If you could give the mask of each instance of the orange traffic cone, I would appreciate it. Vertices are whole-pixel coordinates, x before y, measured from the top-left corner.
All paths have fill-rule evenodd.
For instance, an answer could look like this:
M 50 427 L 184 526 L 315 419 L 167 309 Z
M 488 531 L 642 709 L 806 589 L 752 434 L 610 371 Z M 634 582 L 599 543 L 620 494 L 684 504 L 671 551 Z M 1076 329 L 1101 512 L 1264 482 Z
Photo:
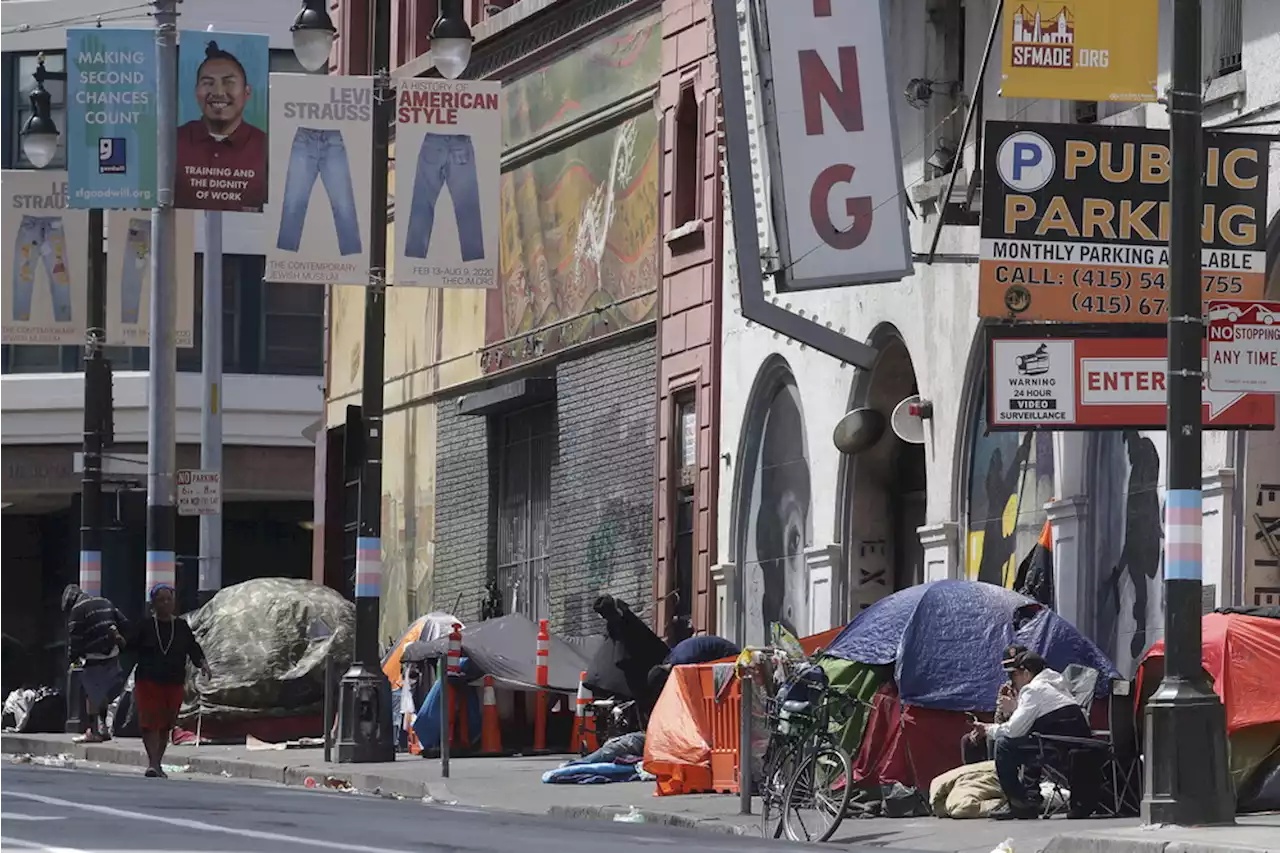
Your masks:
M 595 751 L 599 748 L 595 731 L 594 715 L 588 713 L 589 707 L 593 699 L 593 694 L 585 683 L 587 672 L 580 673 L 580 681 L 577 694 L 575 718 L 573 729 L 572 747 L 576 749 L 582 754 Z
M 492 676 L 485 676 L 483 690 L 483 704 L 481 754 L 491 755 L 502 754 L 500 720 L 493 680 Z

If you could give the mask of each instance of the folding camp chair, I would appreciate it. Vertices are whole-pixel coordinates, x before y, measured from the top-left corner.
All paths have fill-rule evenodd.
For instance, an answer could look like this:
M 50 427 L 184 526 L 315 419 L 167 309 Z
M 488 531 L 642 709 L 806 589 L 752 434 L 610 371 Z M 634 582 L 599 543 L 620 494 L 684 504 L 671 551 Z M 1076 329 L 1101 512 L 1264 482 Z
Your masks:
M 1044 777 L 1058 796 L 1047 798 L 1042 817 L 1050 817 L 1066 809 L 1066 794 L 1070 789 L 1070 781 L 1083 772 L 1100 773 L 1100 793 L 1095 810 L 1108 818 L 1138 814 L 1140 802 L 1140 768 L 1130 681 L 1113 679 L 1106 706 L 1107 728 L 1094 730 L 1089 738 L 1054 735 L 1035 735 L 1040 753 L 1039 758 Z M 1088 714 L 1081 697 L 1078 693 L 1077 699 Z M 1093 695 L 1090 689 L 1089 700 L 1091 705 Z

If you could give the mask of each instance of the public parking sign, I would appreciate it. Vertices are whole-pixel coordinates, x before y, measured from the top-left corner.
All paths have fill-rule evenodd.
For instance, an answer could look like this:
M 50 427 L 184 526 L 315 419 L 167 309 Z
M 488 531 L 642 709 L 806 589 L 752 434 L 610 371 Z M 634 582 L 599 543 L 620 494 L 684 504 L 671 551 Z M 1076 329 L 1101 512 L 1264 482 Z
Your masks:
M 1208 386 L 1212 391 L 1233 392 L 1280 393 L 1280 302 L 1244 301 L 1231 300 L 1208 302 Z
M 220 471 L 180 470 L 177 473 L 177 506 L 179 515 L 186 516 L 217 515 L 221 510 L 221 496 Z

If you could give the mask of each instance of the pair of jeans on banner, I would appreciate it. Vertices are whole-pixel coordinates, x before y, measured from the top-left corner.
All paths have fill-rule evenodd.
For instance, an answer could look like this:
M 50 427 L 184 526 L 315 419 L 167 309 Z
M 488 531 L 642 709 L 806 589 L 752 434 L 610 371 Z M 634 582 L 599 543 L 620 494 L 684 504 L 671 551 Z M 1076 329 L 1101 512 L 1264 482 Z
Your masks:
M 286 177 L 277 247 L 281 251 L 295 252 L 299 250 L 311 195 L 317 177 L 321 180 L 329 200 L 337 236 L 339 252 L 344 257 L 362 252 L 362 243 L 351 178 L 348 157 L 341 131 L 299 127 L 295 133 Z
M 15 322 L 29 322 L 38 263 L 43 266 L 49 283 L 54 322 L 64 323 L 72 320 L 71 288 L 67 259 L 66 237 L 62 216 L 24 216 L 20 223 L 14 248 L 13 273 L 14 284 L 12 317 Z
M 149 271 L 149 260 L 151 249 L 151 221 L 146 218 L 130 218 L 124 257 L 122 263 L 121 286 L 121 320 L 123 324 L 133 325 L 139 322 L 141 296 L 143 283 Z
M 473 142 L 469 135 L 427 133 L 424 138 L 419 154 L 408 223 L 405 250 L 406 257 L 426 259 L 432 235 L 437 204 L 442 189 L 447 185 L 453 204 L 462 262 L 480 260 L 485 257 L 482 214 Z

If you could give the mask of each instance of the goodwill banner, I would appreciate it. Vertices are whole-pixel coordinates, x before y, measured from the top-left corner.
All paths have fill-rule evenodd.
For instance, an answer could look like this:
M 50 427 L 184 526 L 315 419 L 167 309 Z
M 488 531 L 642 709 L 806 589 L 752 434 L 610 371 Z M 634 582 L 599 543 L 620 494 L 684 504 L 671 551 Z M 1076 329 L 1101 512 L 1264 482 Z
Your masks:
M 267 36 L 193 31 L 180 33 L 177 150 L 174 202 L 178 208 L 231 211 L 260 212 L 267 198 L 267 157 L 269 40 Z
M 1171 152 L 1167 130 L 1115 126 L 987 122 L 985 130 L 979 278 L 979 315 L 984 317 L 1065 322 L 1166 322 L 1168 314 Z M 1268 174 L 1268 140 L 1260 135 L 1204 132 L 1201 290 L 1205 299 L 1260 299 L 1265 289 Z
M 373 77 L 348 77 L 296 74 L 272 74 L 271 79 L 270 204 L 266 218 L 271 236 L 265 279 L 274 282 L 300 282 L 320 284 L 368 285 L 369 278 L 368 250 L 371 204 Z
M 499 234 L 499 188 L 501 142 L 500 83 L 417 78 L 397 81 L 396 136 L 397 164 L 394 283 L 398 285 L 490 288 L 498 286 Z
M 149 208 L 156 205 L 156 121 L 155 82 L 158 75 L 154 30 L 122 29 L 71 29 L 67 31 L 67 159 L 69 174 L 69 206 L 76 208 Z
M 151 218 L 149 210 L 113 211 L 107 216 L 107 344 L 113 346 L 147 346 L 149 342 L 151 279 Z M 177 347 L 192 347 L 194 343 L 194 273 L 196 258 L 194 247 L 194 226 L 196 213 L 179 209 L 175 214 L 176 232 L 175 238 L 176 306 L 175 341 Z
M 61 171 L 4 171 L 0 181 L 3 193 L 3 236 L 0 240 L 0 254 L 8 255 L 3 264 L 3 321 L 2 336 L 4 344 L 83 344 L 86 328 L 86 282 L 88 247 L 88 211 L 70 209 L 67 204 L 68 174 Z

